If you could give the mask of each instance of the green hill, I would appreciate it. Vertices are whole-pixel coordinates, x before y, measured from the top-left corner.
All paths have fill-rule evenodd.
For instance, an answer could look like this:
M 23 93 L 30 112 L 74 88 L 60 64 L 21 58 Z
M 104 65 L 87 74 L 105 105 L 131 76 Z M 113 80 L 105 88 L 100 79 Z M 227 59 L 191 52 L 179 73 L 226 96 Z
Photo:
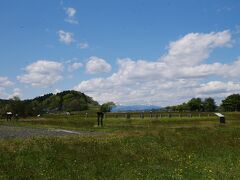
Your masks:
M 45 94 L 47 95 L 37 97 L 33 99 L 24 100 L 22 101 L 17 98 L 15 98 L 8 100 L 0 100 L 0 114 L 4 114 L 9 111 L 20 115 L 21 116 L 29 116 L 46 113 L 53 113 L 71 111 L 69 112 L 76 111 L 82 111 L 96 109 L 99 107 L 99 103 L 83 93 L 76 91 L 65 91 L 55 94 Z

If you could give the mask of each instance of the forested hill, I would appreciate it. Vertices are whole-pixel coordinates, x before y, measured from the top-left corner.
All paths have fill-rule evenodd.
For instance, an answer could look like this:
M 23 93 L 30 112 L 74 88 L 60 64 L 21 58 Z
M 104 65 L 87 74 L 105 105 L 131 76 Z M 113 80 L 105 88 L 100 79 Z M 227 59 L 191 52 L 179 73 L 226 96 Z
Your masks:
M 93 108 L 97 108 L 99 106 L 98 102 L 94 101 L 91 97 L 88 96 L 83 93 L 76 91 L 63 91 L 63 92 L 55 94 L 47 94 L 43 96 L 37 97 L 33 99 L 25 100 L 21 101 L 20 99 L 16 98 L 15 98 L 8 100 L 0 100 L 0 110 L 1 114 L 4 114 L 9 111 L 20 115 L 21 116 L 38 115 L 36 114 L 49 113 L 67 111 L 79 111 L 88 110 Z

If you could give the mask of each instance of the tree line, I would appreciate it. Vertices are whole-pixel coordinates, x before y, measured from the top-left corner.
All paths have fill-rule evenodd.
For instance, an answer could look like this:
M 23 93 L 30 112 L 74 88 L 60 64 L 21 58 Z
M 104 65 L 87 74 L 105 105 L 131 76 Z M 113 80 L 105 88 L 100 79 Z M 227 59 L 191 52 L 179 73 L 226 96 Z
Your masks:
M 11 112 L 18 115 L 23 117 L 26 116 L 34 116 L 39 114 L 50 113 L 63 112 L 70 111 L 68 112 L 75 111 L 81 111 L 88 110 L 93 107 L 97 107 L 99 106 L 98 102 L 94 101 L 91 97 L 88 96 L 83 93 L 75 91 L 63 91 L 63 92 L 55 94 L 47 94 L 43 96 L 37 97 L 33 99 L 27 100 L 20 100 L 20 98 L 16 97 L 14 97 L 9 100 L 0 100 L 0 114 L 4 115 L 7 112 Z
M 168 111 L 176 111 L 180 112 L 185 111 L 189 111 L 206 112 L 225 111 L 230 111 L 228 112 L 236 111 L 240 111 L 240 94 L 232 94 L 223 99 L 220 105 L 221 106 L 217 106 L 215 101 L 212 97 L 204 98 L 206 99 L 197 98 L 193 98 L 189 100 L 189 101 L 182 104 L 173 106 L 169 106 L 165 108 Z
M 99 103 L 83 93 L 76 91 L 64 91 L 57 94 L 48 94 L 28 100 L 21 100 L 17 96 L 9 100 L 4 100 L 0 99 L 0 114 L 4 115 L 8 112 L 12 112 L 13 114 L 17 114 L 22 117 L 31 116 L 35 116 L 39 114 L 51 113 L 62 112 L 83 111 L 93 109 L 104 112 L 110 112 L 115 105 L 113 102 L 109 102 L 105 103 L 100 106 Z M 217 106 L 215 100 L 211 97 L 203 99 L 199 98 L 193 98 L 186 102 L 182 104 L 174 106 L 169 106 L 165 108 L 168 111 L 176 111 L 180 112 L 187 111 L 208 112 L 221 111 L 240 111 L 240 94 L 233 94 L 223 99 L 219 107 Z

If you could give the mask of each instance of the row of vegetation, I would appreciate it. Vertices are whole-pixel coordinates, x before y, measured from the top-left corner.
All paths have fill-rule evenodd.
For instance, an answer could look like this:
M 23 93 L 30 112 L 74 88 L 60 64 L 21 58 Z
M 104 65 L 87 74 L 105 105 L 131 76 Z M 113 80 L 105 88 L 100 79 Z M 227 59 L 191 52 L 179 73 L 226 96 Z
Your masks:
M 210 97 L 205 99 L 197 98 L 193 98 L 187 102 L 179 105 L 173 106 L 169 106 L 165 108 L 169 111 L 189 111 L 208 112 L 213 112 L 217 110 L 222 111 L 240 111 L 240 94 L 233 94 L 223 99 L 221 105 L 219 106 L 217 106 L 215 101 L 214 99 Z
M 33 99 L 25 100 L 21 101 L 17 96 L 9 100 L 0 100 L 0 114 L 4 115 L 7 112 L 12 112 L 22 117 L 29 116 L 35 116 L 39 114 L 66 112 L 81 111 L 88 111 L 90 110 L 106 112 L 110 112 L 112 108 L 116 105 L 112 102 L 105 103 L 100 106 L 99 103 L 83 93 L 75 91 L 65 91 L 60 93 L 54 94 L 47 94 L 43 96 L 37 97 Z M 173 111 L 182 112 L 187 111 L 196 112 L 204 112 L 225 111 L 240 111 L 240 94 L 232 94 L 223 100 L 220 106 L 217 106 L 215 100 L 210 97 L 205 99 L 197 98 L 193 98 L 187 102 L 179 105 L 173 106 L 169 106 L 165 108 L 168 111 Z
M 24 100 L 22 101 L 17 97 L 15 97 L 9 100 L 0 100 L 0 114 L 4 114 L 9 111 L 19 115 L 20 116 L 34 116 L 39 114 L 48 113 L 64 112 L 71 111 L 82 111 L 92 109 L 99 106 L 98 102 L 94 101 L 91 97 L 88 96 L 83 93 L 75 91 L 66 91 L 56 94 L 48 94 L 43 96 L 28 100 Z

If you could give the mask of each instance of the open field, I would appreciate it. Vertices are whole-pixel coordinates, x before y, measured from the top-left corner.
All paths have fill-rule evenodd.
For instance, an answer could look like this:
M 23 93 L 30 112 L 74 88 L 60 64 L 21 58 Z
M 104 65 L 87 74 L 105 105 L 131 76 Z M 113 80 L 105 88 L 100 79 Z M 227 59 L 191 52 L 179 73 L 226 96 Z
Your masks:
M 240 113 L 226 113 L 226 124 L 220 125 L 216 117 L 210 115 L 204 114 L 199 115 L 195 113 L 192 118 L 174 116 L 170 118 L 166 117 L 159 118 L 147 116 L 143 119 L 136 117 L 128 120 L 125 116 L 119 117 L 108 115 L 102 128 L 96 126 L 96 117 L 89 115 L 86 119 L 85 114 L 68 116 L 62 115 L 50 115 L 39 118 L 33 118 L 21 119 L 17 122 L 6 122 L 1 119 L 1 125 L 19 126 L 39 128 L 58 128 L 78 131 L 95 132 L 108 132 L 97 136 L 89 136 L 85 137 L 78 135 L 62 137 L 44 137 L 20 138 L 8 140 L 4 139 L 0 140 L 0 179 L 45 179 L 46 177 L 54 179 L 240 179 Z

